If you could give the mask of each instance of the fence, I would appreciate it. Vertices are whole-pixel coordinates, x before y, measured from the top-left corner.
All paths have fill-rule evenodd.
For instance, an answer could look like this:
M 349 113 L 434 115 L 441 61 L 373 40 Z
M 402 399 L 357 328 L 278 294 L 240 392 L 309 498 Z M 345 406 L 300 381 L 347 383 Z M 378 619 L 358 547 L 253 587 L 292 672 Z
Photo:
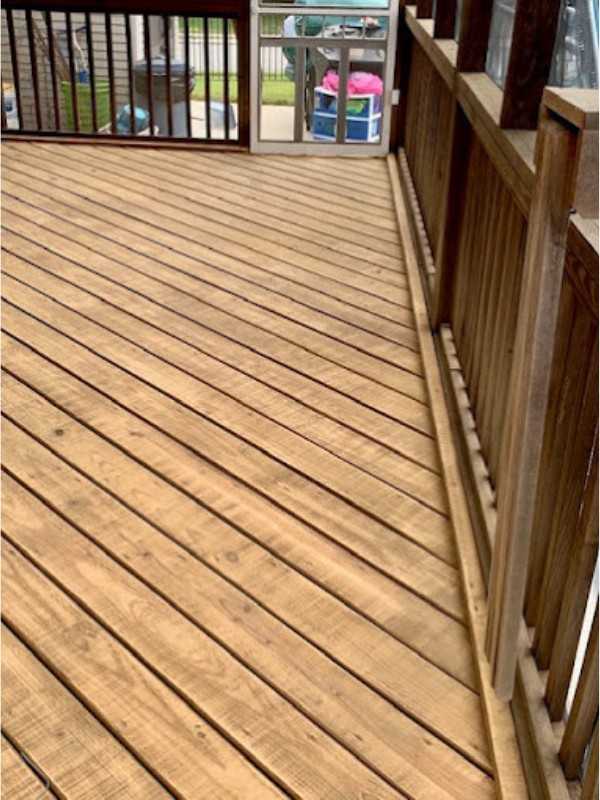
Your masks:
M 5 3 L 2 17 L 3 93 L 3 131 L 12 135 L 66 136 L 87 139 L 100 135 L 107 139 L 123 141 L 135 136 L 136 141 L 190 141 L 246 144 L 248 140 L 248 9 L 226 0 L 213 7 L 193 2 L 170 4 L 129 2 L 88 4 L 65 2 Z
M 598 274 L 597 186 L 598 98 L 592 90 L 545 90 L 550 72 L 560 2 L 544 8 L 517 1 L 503 91 L 484 71 L 488 52 L 492 4 L 463 0 L 459 42 L 454 41 L 456 3 L 438 0 L 435 5 L 419 0 L 416 8 L 406 6 L 403 26 L 404 60 L 399 78 L 403 96 L 397 119 L 400 169 L 406 197 L 413 209 L 413 231 L 466 478 L 471 515 L 476 528 L 481 561 L 488 583 L 487 650 L 499 693 L 510 697 L 532 798 L 567 798 L 572 780 L 587 800 L 597 791 L 598 645 L 598 478 Z

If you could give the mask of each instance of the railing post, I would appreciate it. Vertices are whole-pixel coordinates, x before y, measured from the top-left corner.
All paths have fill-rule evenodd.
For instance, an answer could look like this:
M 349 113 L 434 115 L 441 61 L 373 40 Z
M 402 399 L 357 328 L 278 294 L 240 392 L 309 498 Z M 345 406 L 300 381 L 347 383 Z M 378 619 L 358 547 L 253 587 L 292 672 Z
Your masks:
M 462 12 L 457 64 L 458 71 L 475 72 L 483 71 L 485 67 L 492 14 L 493 0 L 464 0 Z
M 502 698 L 509 699 L 513 691 L 518 633 L 521 623 L 536 492 L 546 413 L 555 332 L 563 273 L 569 217 L 575 195 L 577 167 L 582 150 L 582 123 L 565 100 L 565 93 L 546 89 L 539 125 L 536 158 L 536 181 L 530 210 L 521 294 L 507 407 L 507 436 L 502 457 L 502 474 L 506 476 L 498 496 L 498 522 L 491 567 L 487 645 L 496 690 Z M 597 129 L 597 110 L 594 123 Z
M 508 69 L 506 77 L 500 123 L 503 128 L 535 129 L 538 121 L 538 114 L 544 88 L 548 82 L 561 4 L 561 0 L 537 0 L 533 3 L 528 0 L 517 0 Z

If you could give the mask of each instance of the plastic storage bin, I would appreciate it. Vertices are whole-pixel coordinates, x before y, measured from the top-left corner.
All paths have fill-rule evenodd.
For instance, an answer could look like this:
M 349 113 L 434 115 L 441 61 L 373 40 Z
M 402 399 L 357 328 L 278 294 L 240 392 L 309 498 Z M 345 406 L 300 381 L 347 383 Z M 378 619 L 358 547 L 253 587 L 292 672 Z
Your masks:
M 346 113 L 346 142 L 362 142 L 373 143 L 379 141 L 381 130 L 381 95 L 355 95 L 348 97 Z M 335 141 L 337 128 L 337 94 L 318 87 L 315 91 L 315 110 L 313 116 L 312 132 L 315 140 Z

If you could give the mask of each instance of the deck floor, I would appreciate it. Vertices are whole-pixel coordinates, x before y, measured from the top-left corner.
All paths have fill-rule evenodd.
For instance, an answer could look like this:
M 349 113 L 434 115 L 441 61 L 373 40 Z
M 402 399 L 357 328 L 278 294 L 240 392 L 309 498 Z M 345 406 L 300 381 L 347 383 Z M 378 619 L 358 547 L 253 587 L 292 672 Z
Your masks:
M 492 798 L 494 784 L 445 495 L 385 161 L 301 160 L 233 154 L 15 143 L 3 147 L 3 377 L 4 683 L 3 758 L 6 799 L 29 798 L 43 783 L 16 754 L 23 751 L 47 778 L 56 796 L 70 798 L 215 798 L 329 800 L 407 798 Z

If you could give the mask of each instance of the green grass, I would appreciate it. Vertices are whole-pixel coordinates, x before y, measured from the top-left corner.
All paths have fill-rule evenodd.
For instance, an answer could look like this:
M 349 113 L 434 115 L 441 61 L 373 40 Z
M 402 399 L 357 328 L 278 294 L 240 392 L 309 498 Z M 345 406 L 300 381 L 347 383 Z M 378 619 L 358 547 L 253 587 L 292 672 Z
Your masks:
M 263 104 L 270 105 L 292 106 L 294 102 L 295 84 L 287 79 L 271 79 L 265 75 L 263 83 Z M 224 102 L 224 84 L 221 76 L 211 77 L 210 86 L 211 100 Z M 204 78 L 203 74 L 197 74 L 195 88 L 192 96 L 192 100 L 204 100 Z M 237 102 L 238 89 L 236 78 L 231 78 L 229 96 L 231 102 Z

